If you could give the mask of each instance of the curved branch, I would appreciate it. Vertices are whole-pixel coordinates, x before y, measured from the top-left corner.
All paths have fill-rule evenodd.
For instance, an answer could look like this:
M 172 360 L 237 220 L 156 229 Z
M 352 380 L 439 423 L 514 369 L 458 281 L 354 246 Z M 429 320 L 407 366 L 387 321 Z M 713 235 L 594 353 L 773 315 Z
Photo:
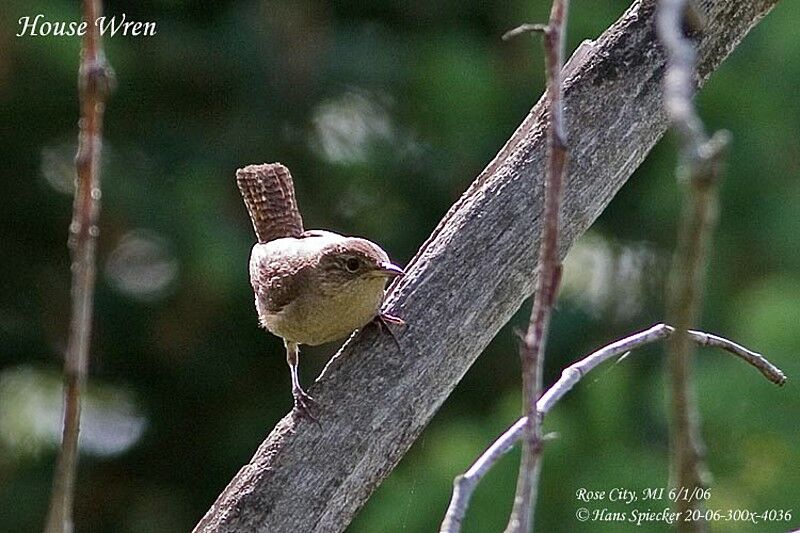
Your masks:
M 619 356 L 620 361 L 632 350 L 664 339 L 674 337 L 675 328 L 666 324 L 661 323 L 612 343 L 579 360 L 563 370 L 560 379 L 543 394 L 536 404 L 537 412 L 542 418 L 589 372 L 605 361 Z M 492 443 L 467 471 L 455 478 L 451 501 L 440 529 L 440 533 L 459 533 L 471 497 L 479 482 L 497 461 L 512 448 L 523 436 L 524 427 L 527 422 L 527 417 L 522 417 Z M 699 331 L 688 330 L 688 337 L 694 344 L 722 349 L 743 360 L 759 370 L 766 379 L 779 386 L 784 386 L 786 377 L 781 370 L 761 355 L 725 338 Z
M 540 101 L 499 153 L 451 209 L 421 249 L 387 299 L 385 311 L 404 317 L 408 327 L 397 335 L 402 352 L 392 340 L 370 329 L 354 336 L 330 362 L 310 391 L 321 405 L 320 426 L 285 416 L 261 445 L 250 462 L 241 469 L 194 530 L 198 532 L 269 531 L 331 532 L 344 530 L 358 510 L 405 453 L 451 391 L 492 338 L 533 291 L 542 212 L 545 157 L 545 103 Z M 559 253 L 562 259 L 570 245 L 590 226 L 668 127 L 660 98 L 664 58 L 653 29 L 653 0 L 639 0 L 587 50 L 565 67 L 565 109 L 572 123 L 570 177 L 565 186 Z M 704 80 L 778 0 L 708 0 L 704 5 L 709 21 L 698 47 L 700 80 Z

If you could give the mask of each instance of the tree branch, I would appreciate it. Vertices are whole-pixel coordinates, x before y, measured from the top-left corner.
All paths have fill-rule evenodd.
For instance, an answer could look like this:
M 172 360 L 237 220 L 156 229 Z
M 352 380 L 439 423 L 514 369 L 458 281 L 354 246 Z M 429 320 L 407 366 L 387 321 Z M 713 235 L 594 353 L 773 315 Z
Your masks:
M 623 357 L 632 350 L 667 338 L 673 337 L 676 329 L 666 324 L 657 324 L 648 329 L 624 338 L 606 346 L 564 369 L 560 378 L 537 402 L 537 411 L 540 417 L 544 417 L 584 376 L 602 363 L 618 356 Z M 503 455 L 512 449 L 516 442 L 522 438 L 526 420 L 523 416 L 493 443 L 463 475 L 458 476 L 454 482 L 453 494 L 444 520 L 439 533 L 458 533 L 460 529 L 473 492 L 482 478 Z M 762 356 L 727 339 L 703 332 L 690 330 L 687 337 L 696 345 L 715 347 L 725 350 L 742 359 L 756 368 L 770 381 L 779 386 L 785 385 L 786 378 L 782 371 Z
M 527 331 L 523 337 L 521 346 L 523 415 L 526 419 L 520 464 L 513 507 L 506 530 L 507 533 L 521 533 L 530 531 L 536 501 L 541 461 L 541 420 L 536 411 L 536 404 L 542 389 L 546 342 L 553 308 L 561 278 L 561 265 L 558 250 L 561 205 L 568 157 L 563 108 L 563 87 L 562 82 L 563 54 L 569 0 L 553 0 L 548 24 L 543 29 L 549 123 L 547 130 L 547 160 L 542 231 L 537 271 L 538 275 L 533 304 Z M 503 35 L 507 40 L 516 30 Z M 538 29 L 535 25 L 526 25 L 531 28 Z
M 451 209 L 421 249 L 387 299 L 385 311 L 404 317 L 408 326 L 397 335 L 402 351 L 390 340 L 369 329 L 353 337 L 331 361 L 310 391 L 322 407 L 319 426 L 284 417 L 201 520 L 194 531 L 341 531 L 404 454 L 485 346 L 532 292 L 537 279 L 529 274 L 535 269 L 541 229 L 545 159 L 545 103 L 540 101 L 491 163 Z M 667 123 L 662 107 L 661 77 L 665 63 L 653 29 L 653 1 L 638 1 L 576 61 L 566 64 L 565 107 L 576 127 L 571 132 L 570 178 L 565 186 L 562 232 L 559 241 L 559 257 L 587 229 L 665 131 Z M 698 47 L 701 82 L 708 76 L 777 0 L 710 0 L 704 3 L 709 21 Z
M 710 140 L 694 106 L 696 55 L 693 43 L 684 34 L 684 16 L 695 7 L 686 0 L 659 0 L 657 22 L 658 34 L 667 54 L 667 68 L 664 81 L 664 106 L 681 141 L 680 159 L 686 173 L 688 187 L 669 284 L 667 320 L 676 326 L 676 333 L 669 341 L 671 394 L 670 455 L 670 482 L 673 487 L 685 488 L 694 494 L 694 488 L 708 487 L 710 476 L 704 461 L 704 449 L 693 382 L 693 346 L 687 330 L 697 323 L 703 299 L 704 276 L 708 252 L 716 221 L 718 198 L 718 183 L 721 176 L 722 157 L 730 135 L 726 132 L 719 132 Z M 683 515 L 688 511 L 701 508 L 701 500 L 678 499 L 675 509 Z M 702 520 L 679 522 L 678 531 L 704 531 L 707 524 Z
M 76 156 L 77 182 L 68 242 L 72 254 L 71 315 L 69 339 L 64 368 L 64 414 L 62 443 L 55 470 L 50 506 L 45 529 L 46 533 L 70 533 L 73 529 L 73 507 L 75 480 L 78 458 L 78 442 L 80 425 L 81 395 L 88 371 L 89 347 L 91 334 L 95 275 L 96 242 L 99 232 L 97 224 L 100 207 L 100 160 L 103 117 L 105 104 L 113 84 L 113 74 L 105 58 L 100 31 L 94 23 L 102 12 L 101 0 L 83 0 L 83 20 L 88 22 L 82 45 L 78 82 L 81 115 L 78 152 Z

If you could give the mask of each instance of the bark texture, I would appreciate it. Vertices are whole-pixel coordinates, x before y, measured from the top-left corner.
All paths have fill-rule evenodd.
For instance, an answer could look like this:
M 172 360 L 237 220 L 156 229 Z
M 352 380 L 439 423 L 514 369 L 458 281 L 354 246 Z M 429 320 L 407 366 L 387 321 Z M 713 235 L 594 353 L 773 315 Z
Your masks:
M 408 326 L 397 335 L 402 352 L 391 338 L 370 327 L 353 338 L 335 356 L 309 391 L 322 407 L 319 425 L 289 416 L 282 419 L 197 525 L 195 532 L 341 532 L 406 451 L 479 354 L 533 290 L 542 211 L 546 139 L 545 101 L 539 101 L 504 147 L 447 214 L 407 268 L 407 275 L 395 285 L 384 310 L 404 318 Z M 662 78 L 666 62 L 654 30 L 654 1 L 639 0 L 595 42 L 582 48 L 565 68 L 565 114 L 570 146 L 570 174 L 565 184 L 560 255 L 591 225 L 669 126 L 662 108 Z M 777 0 L 705 0 L 698 2 L 708 21 L 698 41 L 698 83 L 706 79 Z

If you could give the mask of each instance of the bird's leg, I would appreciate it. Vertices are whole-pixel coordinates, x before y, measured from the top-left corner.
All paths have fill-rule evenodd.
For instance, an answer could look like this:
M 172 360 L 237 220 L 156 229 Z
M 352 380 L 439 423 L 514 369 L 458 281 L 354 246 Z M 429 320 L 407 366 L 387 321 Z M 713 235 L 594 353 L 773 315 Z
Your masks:
M 292 392 L 294 400 L 294 408 L 300 416 L 316 421 L 318 420 L 311 414 L 311 409 L 316 406 L 315 400 L 303 390 L 300 384 L 298 372 L 299 350 L 297 342 L 284 341 L 287 353 L 287 362 L 290 368 L 292 385 Z

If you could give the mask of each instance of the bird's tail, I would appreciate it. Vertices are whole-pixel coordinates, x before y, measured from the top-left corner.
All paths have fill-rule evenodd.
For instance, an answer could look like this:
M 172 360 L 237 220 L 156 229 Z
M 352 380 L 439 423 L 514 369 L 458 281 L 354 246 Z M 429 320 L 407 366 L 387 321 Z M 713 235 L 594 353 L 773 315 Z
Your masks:
M 269 164 L 250 165 L 236 171 L 237 183 L 243 198 L 259 242 L 264 243 L 283 237 L 300 237 L 303 232 L 303 222 L 296 203 L 292 176 L 287 168 L 279 163 L 267 163 Z

